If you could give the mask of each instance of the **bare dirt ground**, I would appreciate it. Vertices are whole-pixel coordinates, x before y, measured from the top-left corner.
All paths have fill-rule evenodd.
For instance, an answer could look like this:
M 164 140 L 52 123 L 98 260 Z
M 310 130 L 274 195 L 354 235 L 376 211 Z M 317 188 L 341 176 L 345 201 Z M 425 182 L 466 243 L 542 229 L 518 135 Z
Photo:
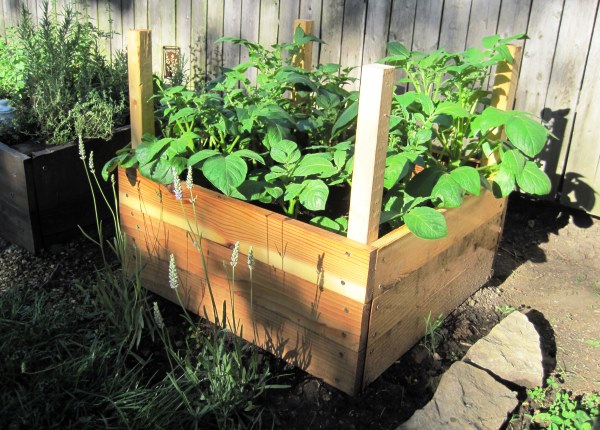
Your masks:
M 512 308 L 526 312 L 534 310 L 541 324 L 545 349 L 549 357 L 546 371 L 559 375 L 564 382 L 561 387 L 577 394 L 600 390 L 600 224 L 600 220 L 547 202 L 537 202 L 515 194 L 509 204 L 504 232 L 490 281 L 446 319 L 439 333 L 444 336 L 435 360 L 422 346 L 418 345 L 401 358 L 359 396 L 350 397 L 324 384 L 319 380 L 266 356 L 275 374 L 284 374 L 277 382 L 291 385 L 289 390 L 278 390 L 269 395 L 267 402 L 279 418 L 278 428 L 293 429 L 394 429 L 430 400 L 444 371 L 455 361 L 461 358 L 472 344 L 485 335 Z M 90 273 L 101 264 L 96 247 L 84 240 L 52 248 L 36 256 L 0 239 L 0 292 L 10 284 L 20 283 L 50 290 L 59 295 L 64 294 L 83 273 Z

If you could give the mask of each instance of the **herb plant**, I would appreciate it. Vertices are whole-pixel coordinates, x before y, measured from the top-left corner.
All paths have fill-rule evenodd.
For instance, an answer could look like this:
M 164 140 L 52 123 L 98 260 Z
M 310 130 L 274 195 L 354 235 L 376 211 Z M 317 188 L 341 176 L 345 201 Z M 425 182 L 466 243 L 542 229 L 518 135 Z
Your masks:
M 8 41 L 5 47 L 9 54 L 0 54 L 19 58 L 11 79 L 18 83 L 11 97 L 16 110 L 15 128 L 21 133 L 44 141 L 50 144 L 63 144 L 74 140 L 81 134 L 85 137 L 110 137 L 112 128 L 125 123 L 127 116 L 126 102 L 127 98 L 127 65 L 123 54 L 117 54 L 112 62 L 108 61 L 100 51 L 99 44 L 103 39 L 110 38 L 111 34 L 100 31 L 67 5 L 60 20 L 49 11 L 49 3 L 44 1 L 38 25 L 34 23 L 27 9 L 23 8 L 20 20 L 15 30 L 15 36 Z M 77 131 L 76 126 L 78 113 L 85 113 L 86 119 Z M 107 123 L 98 136 L 98 122 Z

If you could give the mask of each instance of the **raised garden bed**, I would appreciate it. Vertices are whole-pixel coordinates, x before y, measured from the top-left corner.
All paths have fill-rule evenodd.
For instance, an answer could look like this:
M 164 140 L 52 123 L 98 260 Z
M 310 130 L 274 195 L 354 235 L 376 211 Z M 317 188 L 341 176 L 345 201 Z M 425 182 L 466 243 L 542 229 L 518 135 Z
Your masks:
M 212 320 L 214 315 L 207 278 L 210 282 L 219 320 L 224 320 L 224 303 L 230 322 L 234 313 L 243 337 L 347 393 L 355 394 L 375 379 L 424 335 L 427 317 L 450 313 L 488 279 L 502 227 L 506 201 L 483 189 L 480 195 L 467 197 L 462 206 L 444 211 L 449 233 L 445 239 L 430 241 L 417 238 L 404 226 L 377 238 L 389 115 L 389 107 L 394 69 L 379 65 L 363 67 L 362 82 L 364 98 L 360 101 L 355 157 L 363 161 L 355 164 L 347 238 L 268 210 L 195 186 L 191 192 L 184 188 L 183 199 L 177 200 L 173 185 L 160 185 L 142 177 L 134 170 L 119 170 L 119 200 L 121 225 L 134 247 L 136 260 L 144 286 L 173 301 L 181 300 L 187 308 Z M 130 90 L 132 119 L 132 142 L 139 142 L 143 130 L 151 130 L 151 107 L 144 109 L 149 84 L 147 71 L 149 32 L 130 36 Z M 509 78 L 517 73 L 510 66 L 499 83 L 495 104 L 500 107 L 513 95 Z M 177 291 L 169 287 L 169 265 L 171 253 L 175 258 L 181 285 Z M 201 246 L 206 259 L 206 272 L 194 243 L 196 226 L 202 237 Z M 239 242 L 239 256 L 234 276 L 229 262 L 235 242 Z M 254 266 L 251 271 L 246 263 L 248 249 L 253 246 Z
M 71 239 L 80 235 L 79 225 L 85 228 L 95 225 L 95 213 L 90 188 L 82 162 L 79 158 L 78 145 L 74 143 L 56 146 L 46 146 L 25 144 L 10 146 L 0 142 L 0 179 L 2 183 L 0 190 L 0 214 L 3 221 L 0 225 L 0 235 L 32 252 L 36 252 L 45 247 Z M 117 128 L 110 141 L 90 140 L 85 143 L 87 153 L 93 150 L 98 169 L 111 158 L 115 151 L 124 147 L 130 141 L 130 126 Z M 99 202 L 99 216 L 105 219 L 110 213 L 104 202 Z M 102 186 L 110 195 L 111 182 L 104 182 Z

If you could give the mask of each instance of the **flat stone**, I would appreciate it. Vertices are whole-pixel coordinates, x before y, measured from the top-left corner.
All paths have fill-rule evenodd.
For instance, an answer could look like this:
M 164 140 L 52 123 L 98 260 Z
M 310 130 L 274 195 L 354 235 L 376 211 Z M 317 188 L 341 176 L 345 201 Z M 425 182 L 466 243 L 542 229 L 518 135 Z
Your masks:
M 540 342 L 540 337 L 534 326 L 523 313 L 515 311 L 505 318 L 491 330 L 489 334 L 475 343 L 469 350 L 463 359 L 489 371 L 500 378 L 525 387 L 532 388 L 543 385 L 544 380 L 543 357 Z
M 512 391 L 504 385 L 498 382 L 486 372 L 471 365 L 463 362 L 456 362 L 443 375 L 433 398 L 423 409 L 419 410 L 407 421 L 400 426 L 397 430 L 446 429 L 464 430 L 468 429 L 485 430 L 497 430 L 505 423 L 511 412 L 518 406 L 517 393 Z

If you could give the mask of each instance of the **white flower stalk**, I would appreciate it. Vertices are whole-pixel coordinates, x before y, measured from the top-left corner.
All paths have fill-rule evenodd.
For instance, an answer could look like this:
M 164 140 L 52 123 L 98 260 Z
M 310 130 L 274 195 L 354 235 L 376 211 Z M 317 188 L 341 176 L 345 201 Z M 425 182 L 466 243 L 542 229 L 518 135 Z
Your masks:
M 79 150 L 79 155 L 81 160 L 85 160 L 86 157 L 84 143 L 83 145 L 83 141 L 80 137 L 78 146 Z
M 237 241 L 234 246 L 232 253 L 231 260 L 231 265 L 234 269 L 237 266 L 239 254 L 239 241 Z
M 183 196 L 183 193 L 180 180 L 179 181 L 179 177 L 175 168 L 173 168 L 172 171 L 173 178 L 173 182 L 175 193 L 175 197 L 177 200 L 181 200 Z
M 177 272 L 174 254 L 170 254 L 169 269 L 169 284 L 170 288 L 175 289 L 177 289 L 179 285 Z
M 91 150 L 88 162 L 89 169 L 92 174 L 95 174 L 94 159 L 94 152 L 92 151 Z
M 193 187 L 193 179 L 192 168 L 191 166 L 187 168 L 186 184 L 186 188 L 191 191 Z
M 247 263 L 250 271 L 252 272 L 253 271 L 255 262 L 254 261 L 253 248 L 251 245 L 248 252 L 247 261 Z
M 160 312 L 157 302 L 153 302 L 153 318 L 157 327 L 162 330 L 165 326 L 164 321 Z

